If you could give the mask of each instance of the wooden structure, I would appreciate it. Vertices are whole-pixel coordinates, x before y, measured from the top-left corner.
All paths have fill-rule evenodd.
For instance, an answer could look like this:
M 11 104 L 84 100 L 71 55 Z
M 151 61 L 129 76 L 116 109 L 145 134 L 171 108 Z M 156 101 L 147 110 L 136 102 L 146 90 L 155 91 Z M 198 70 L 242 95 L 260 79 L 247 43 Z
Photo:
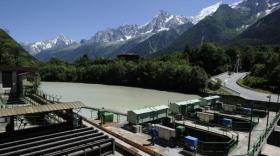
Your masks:
M 115 140 L 93 128 L 85 127 L 82 123 L 82 118 L 72 110 L 75 109 L 80 109 L 85 106 L 82 102 L 76 101 L 78 102 L 70 102 L 38 105 L 34 106 L 25 106 L 0 109 L 0 117 L 8 119 L 7 120 L 6 132 L 0 134 L 0 155 L 5 155 L 9 156 L 18 155 L 23 155 L 27 156 L 36 155 L 50 155 L 52 156 L 69 155 L 81 156 L 86 155 L 107 155 L 114 154 L 115 148 Z M 15 118 L 17 116 L 25 117 L 30 115 L 34 115 L 37 114 L 48 116 L 51 114 L 58 116 L 64 120 L 63 122 L 55 123 L 50 123 L 46 125 L 35 127 L 32 126 L 27 128 L 15 130 L 14 128 Z
M 23 106 L 19 107 L 9 108 L 0 109 L 0 117 L 2 118 L 6 118 L 6 122 L 7 120 L 8 122 L 6 126 L 6 132 L 11 132 L 15 131 L 14 127 L 14 121 L 16 116 L 24 116 L 34 114 L 48 115 L 50 113 L 54 113 L 62 118 L 68 123 L 70 127 L 74 127 L 79 124 L 78 123 L 77 118 L 75 118 L 75 113 L 74 115 L 73 109 L 81 109 L 79 108 L 86 106 L 82 103 L 80 102 L 71 102 L 67 103 L 63 103 L 51 104 L 32 106 Z

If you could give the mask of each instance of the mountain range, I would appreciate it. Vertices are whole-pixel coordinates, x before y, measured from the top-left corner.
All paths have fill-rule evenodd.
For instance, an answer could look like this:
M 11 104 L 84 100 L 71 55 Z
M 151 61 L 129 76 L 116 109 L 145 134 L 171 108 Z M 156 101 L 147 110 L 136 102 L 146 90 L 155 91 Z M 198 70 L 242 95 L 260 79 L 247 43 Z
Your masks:
M 229 5 L 223 4 L 220 2 L 206 8 L 201 11 L 197 16 L 191 17 L 173 15 L 167 12 L 162 10 L 148 23 L 141 25 L 122 25 L 117 28 L 113 29 L 112 28 L 97 32 L 94 36 L 87 40 L 83 40 L 79 43 L 67 38 L 63 35 L 60 35 L 54 39 L 27 44 L 23 44 L 23 47 L 38 59 L 41 60 L 47 60 L 51 58 L 57 58 L 69 61 L 73 61 L 83 55 L 86 54 L 93 59 L 100 57 L 114 57 L 119 54 L 126 53 L 135 53 L 144 56 L 152 55 L 184 50 L 186 46 L 190 47 L 194 47 L 204 42 L 213 42 L 219 44 L 227 44 L 232 41 L 260 19 L 278 9 L 280 5 L 280 0 L 242 0 L 242 1 Z
M 35 55 L 44 50 L 53 49 L 53 50 L 57 49 L 64 48 L 71 45 L 76 44 L 76 42 L 75 41 L 68 38 L 62 34 L 61 34 L 56 37 L 52 39 L 49 39 L 44 41 L 40 41 L 32 43 L 22 43 L 22 45 L 26 50 L 30 52 L 31 55 Z
M 222 45 L 228 45 L 239 35 L 260 19 L 276 10 L 280 7 L 280 0 L 244 0 L 229 6 L 230 5 L 221 5 L 213 15 L 207 17 L 191 28 L 185 32 L 179 37 L 170 45 L 159 52 L 159 54 L 166 53 L 174 51 L 182 51 L 187 47 L 195 47 L 205 42 L 211 42 Z

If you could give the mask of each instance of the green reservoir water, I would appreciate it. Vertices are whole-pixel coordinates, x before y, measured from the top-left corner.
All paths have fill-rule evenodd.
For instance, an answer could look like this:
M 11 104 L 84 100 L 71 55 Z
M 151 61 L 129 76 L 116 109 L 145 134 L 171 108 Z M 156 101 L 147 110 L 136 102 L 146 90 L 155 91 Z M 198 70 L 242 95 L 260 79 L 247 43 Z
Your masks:
M 53 95 L 58 95 L 62 96 L 61 101 L 65 102 L 72 101 L 81 101 L 87 105 L 95 107 L 102 108 L 102 107 L 112 109 L 117 111 L 126 112 L 129 110 L 137 109 L 151 106 L 162 105 L 167 105 L 171 102 L 181 101 L 191 99 L 199 98 L 199 96 L 195 95 L 182 94 L 178 93 L 139 88 L 118 86 L 105 85 L 95 84 L 73 83 L 53 82 L 42 82 L 40 87 L 45 93 Z

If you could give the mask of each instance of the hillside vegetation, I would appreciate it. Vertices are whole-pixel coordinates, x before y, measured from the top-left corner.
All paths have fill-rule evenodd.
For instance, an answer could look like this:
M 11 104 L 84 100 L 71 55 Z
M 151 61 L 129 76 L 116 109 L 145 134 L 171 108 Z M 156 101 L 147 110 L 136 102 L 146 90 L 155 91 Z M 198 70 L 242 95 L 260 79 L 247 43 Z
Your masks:
M 35 59 L 27 52 L 12 38 L 2 29 L 0 29 L 0 64 L 3 65 L 17 65 L 21 66 L 34 65 L 35 63 Z

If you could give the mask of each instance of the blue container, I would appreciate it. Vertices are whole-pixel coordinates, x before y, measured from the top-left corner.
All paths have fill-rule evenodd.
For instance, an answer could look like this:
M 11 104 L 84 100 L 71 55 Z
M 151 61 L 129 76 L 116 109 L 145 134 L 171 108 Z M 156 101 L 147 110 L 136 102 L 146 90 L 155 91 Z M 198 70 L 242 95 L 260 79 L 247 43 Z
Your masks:
M 248 114 L 252 113 L 251 112 L 251 109 L 249 108 L 242 108 L 243 113 Z
M 227 126 L 231 126 L 232 124 L 232 119 L 224 118 L 223 119 L 223 125 Z
M 194 137 L 190 136 L 186 136 L 184 140 L 185 140 L 185 142 L 189 147 L 192 146 L 193 147 L 198 145 L 198 139 Z

